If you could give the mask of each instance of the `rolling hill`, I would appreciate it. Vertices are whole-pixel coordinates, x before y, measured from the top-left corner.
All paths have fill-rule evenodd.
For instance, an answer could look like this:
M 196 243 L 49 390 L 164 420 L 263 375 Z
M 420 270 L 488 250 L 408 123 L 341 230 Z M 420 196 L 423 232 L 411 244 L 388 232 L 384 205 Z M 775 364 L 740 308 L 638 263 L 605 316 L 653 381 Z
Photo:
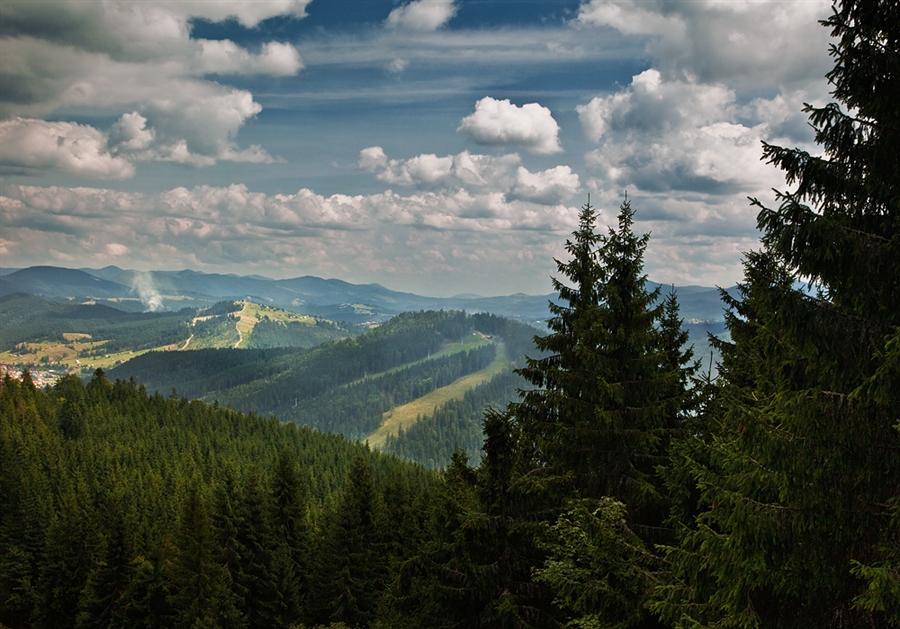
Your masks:
M 399 424 L 389 422 L 394 413 L 403 418 L 402 428 L 408 431 L 417 420 L 436 415 L 445 405 L 463 401 L 470 390 L 498 379 L 504 382 L 453 422 L 456 428 L 446 431 L 451 442 L 434 441 L 421 461 L 438 468 L 449 463 L 449 453 L 464 445 L 475 450 L 481 443 L 481 414 L 487 406 L 502 406 L 515 398 L 519 378 L 510 378 L 510 370 L 522 361 L 524 355 L 534 353 L 532 342 L 534 328 L 490 315 L 468 315 L 459 311 L 430 311 L 402 314 L 360 336 L 307 348 L 280 348 L 240 350 L 216 349 L 181 352 L 149 352 L 113 369 L 108 376 L 125 380 L 133 378 L 151 391 L 184 396 L 308 426 L 381 446 L 391 437 L 391 449 L 404 446 Z M 421 417 L 405 407 L 418 401 Z
M 361 333 L 365 329 L 247 302 L 222 302 L 205 309 L 185 308 L 175 311 L 151 312 L 129 312 L 104 304 L 61 303 L 22 293 L 0 296 L 0 363 L 14 369 L 47 369 L 59 375 L 76 371 L 88 376 L 96 367 L 107 369 L 152 349 L 161 350 L 216 348 L 233 348 L 310 347 L 326 341 L 349 337 Z

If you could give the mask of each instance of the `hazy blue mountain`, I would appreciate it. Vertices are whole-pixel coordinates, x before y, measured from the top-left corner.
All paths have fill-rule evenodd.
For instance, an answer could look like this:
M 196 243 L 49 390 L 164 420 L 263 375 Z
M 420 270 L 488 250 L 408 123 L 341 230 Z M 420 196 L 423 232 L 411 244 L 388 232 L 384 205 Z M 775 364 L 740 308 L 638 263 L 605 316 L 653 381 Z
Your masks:
M 105 280 L 116 281 L 116 277 L 122 274 L 124 270 L 114 265 L 110 265 L 100 269 L 81 268 L 80 270 Z
M 0 276 L 0 295 L 7 295 L 22 292 L 47 298 L 52 300 L 79 299 L 86 297 L 101 298 L 111 298 L 127 296 L 129 291 L 128 287 L 80 270 L 48 266 L 36 266 L 16 271 L 7 275 Z
M 470 313 L 489 312 L 524 322 L 539 325 L 549 317 L 547 305 L 554 295 L 530 295 L 520 294 L 492 297 L 461 295 L 449 298 L 428 297 L 388 289 L 378 284 L 353 284 L 340 280 L 308 276 L 279 280 L 257 276 L 205 273 L 191 270 L 140 272 L 109 266 L 99 270 L 87 269 L 77 270 L 46 266 L 23 269 L 0 276 L 0 295 L 22 292 L 60 301 L 67 300 L 141 299 L 148 308 L 176 309 L 186 306 L 200 307 L 224 300 L 246 299 L 282 308 L 335 320 L 354 322 L 383 321 L 402 312 L 424 310 L 464 310 Z M 679 298 L 682 316 L 688 325 L 723 321 L 723 308 L 718 289 L 692 285 L 675 288 Z M 661 285 L 663 295 L 669 291 L 668 285 Z M 700 327 L 716 333 L 710 326 Z M 737 294 L 732 286 L 728 293 Z M 651 288 L 660 285 L 651 282 Z

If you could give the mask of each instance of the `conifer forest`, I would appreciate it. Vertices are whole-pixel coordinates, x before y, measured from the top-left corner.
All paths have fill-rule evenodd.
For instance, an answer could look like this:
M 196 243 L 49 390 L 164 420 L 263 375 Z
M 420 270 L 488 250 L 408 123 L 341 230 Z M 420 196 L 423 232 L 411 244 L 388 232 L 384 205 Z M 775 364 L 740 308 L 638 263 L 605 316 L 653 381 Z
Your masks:
M 751 198 L 747 211 L 758 213 L 759 247 L 746 253 L 738 299 L 723 292 L 729 337 L 712 339 L 720 358 L 716 371 L 689 347 L 675 294 L 647 288 L 643 257 L 653 239 L 634 231 L 635 208 L 627 196 L 608 230 L 590 202 L 584 205 L 557 267 L 548 325 L 530 347 L 503 319 L 454 313 L 413 313 L 353 342 L 372 350 L 357 363 L 343 359 L 339 342 L 320 352 L 333 363 L 303 363 L 279 389 L 285 417 L 236 411 L 227 396 L 215 403 L 152 391 L 134 379 L 97 372 L 86 382 L 71 374 L 45 389 L 7 375 L 0 385 L 0 628 L 340 628 L 843 629 L 900 627 L 900 4 L 893 0 L 841 0 L 823 25 L 832 35 L 831 103 L 805 108 L 820 153 L 764 144 L 761 158 L 784 173 L 788 188 L 778 192 L 777 208 Z M 366 380 L 367 373 L 426 356 L 472 328 L 503 336 L 516 367 L 389 439 L 380 452 L 357 439 L 376 427 L 385 409 L 491 364 L 499 350 L 489 344 L 414 368 L 421 392 L 396 379 Z M 479 417 L 465 451 L 427 450 L 461 414 Z M 414 330 L 428 343 L 379 349 L 392 325 Z M 241 355 L 270 365 L 299 355 L 263 346 Z M 302 393 L 340 375 L 343 388 L 308 402 Z M 506 407 L 484 407 L 501 389 L 515 396 Z M 409 461 L 415 451 L 441 462 L 429 468 Z M 165 377 L 176 380 L 204 368 L 197 362 Z M 369 423 L 357 434 L 347 427 L 355 412 Z M 184 359 L 216 363 L 215 349 Z M 230 386 L 245 386 L 235 362 Z

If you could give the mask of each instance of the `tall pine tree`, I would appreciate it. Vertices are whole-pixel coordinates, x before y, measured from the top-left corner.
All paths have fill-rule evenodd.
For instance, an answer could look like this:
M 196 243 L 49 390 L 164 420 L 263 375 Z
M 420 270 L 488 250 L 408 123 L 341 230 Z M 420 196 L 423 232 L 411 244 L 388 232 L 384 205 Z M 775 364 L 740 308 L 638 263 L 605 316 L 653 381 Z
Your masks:
M 563 304 L 551 304 L 550 334 L 534 339 L 544 357 L 529 360 L 520 372 L 535 388 L 524 393 L 522 400 L 511 407 L 526 439 L 535 444 L 536 465 L 582 498 L 614 497 L 627 505 L 632 522 L 648 530 L 663 523 L 665 508 L 654 469 L 663 462 L 664 448 L 688 399 L 683 370 L 690 369 L 690 352 L 684 352 L 677 303 L 673 295 L 665 304 L 659 303 L 659 289 L 648 290 L 642 260 L 650 235 L 637 236 L 633 231 L 634 213 L 626 197 L 619 211 L 617 228 L 603 235 L 595 233 L 596 213 L 589 203 L 582 208 L 578 228 L 565 246 L 572 260 L 556 263 L 562 278 L 552 280 Z
M 697 436 L 683 467 L 697 490 L 699 514 L 680 531 L 680 544 L 668 552 L 673 577 L 657 593 L 656 609 L 680 626 L 792 627 L 884 627 L 896 622 L 900 593 L 896 560 L 900 534 L 888 508 L 900 485 L 900 436 L 894 427 L 900 414 L 900 380 L 896 363 L 900 317 L 900 93 L 900 6 L 894 0 L 843 0 L 825 23 L 836 39 L 832 52 L 837 64 L 828 75 L 837 103 L 806 109 L 824 154 L 764 145 L 764 157 L 783 170 L 794 191 L 780 194 L 780 207 L 771 210 L 758 203 L 762 249 L 747 256 L 740 301 L 732 301 L 728 322 L 733 344 L 724 348 L 718 399 L 710 407 L 707 434 Z M 813 284 L 816 294 L 799 288 L 800 280 Z

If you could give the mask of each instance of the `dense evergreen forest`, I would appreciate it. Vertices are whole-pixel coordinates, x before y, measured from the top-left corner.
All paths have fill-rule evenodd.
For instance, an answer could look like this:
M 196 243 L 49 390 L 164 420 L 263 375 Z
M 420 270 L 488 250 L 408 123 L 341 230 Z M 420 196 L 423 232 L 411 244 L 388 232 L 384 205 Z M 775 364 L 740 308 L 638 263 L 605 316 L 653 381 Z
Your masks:
M 344 438 L 183 399 L 147 394 L 142 387 L 120 380 L 112 383 L 99 371 L 87 385 L 70 375 L 48 392 L 37 390 L 27 377 L 21 382 L 7 377 L 0 386 L 0 622 L 8 627 L 87 627 L 276 627 L 336 615 L 350 620 L 372 612 L 391 563 L 402 558 L 417 531 L 436 478 L 420 468 L 370 451 Z M 350 575 L 364 591 L 346 610 L 340 580 L 349 561 Z M 367 565 L 360 565 L 356 553 L 369 553 Z
M 558 268 L 549 327 L 517 369 L 520 393 L 509 405 L 484 411 L 480 459 L 456 451 L 443 471 L 435 473 L 337 437 L 185 398 L 150 395 L 131 380 L 110 381 L 99 371 L 86 386 L 70 376 L 47 392 L 6 377 L 0 389 L 0 623 L 18 627 L 188 627 L 603 628 L 884 629 L 900 626 L 900 150 L 900 4 L 892 0 L 843 0 L 824 24 L 833 34 L 835 67 L 829 74 L 836 103 L 807 109 L 822 155 L 765 144 L 763 157 L 784 172 L 792 191 L 781 193 L 775 210 L 756 201 L 761 248 L 746 255 L 739 299 L 723 293 L 730 341 L 716 340 L 721 360 L 716 378 L 698 372 L 675 297 L 648 288 L 642 262 L 650 237 L 633 232 L 635 211 L 626 195 L 612 227 L 600 231 L 598 211 L 586 203 Z M 289 393 L 347 384 L 423 358 L 473 326 L 463 313 L 414 313 L 353 341 L 331 345 L 327 368 L 307 368 L 302 355 L 282 350 L 250 350 L 227 378 L 238 388 L 255 352 L 299 363 Z M 436 415 L 417 424 L 409 448 L 446 428 Z M 423 337 L 384 354 L 393 324 Z M 200 364 L 176 373 L 187 379 Z M 479 407 L 477 388 L 466 403 Z M 507 325 L 485 316 L 483 324 Z

